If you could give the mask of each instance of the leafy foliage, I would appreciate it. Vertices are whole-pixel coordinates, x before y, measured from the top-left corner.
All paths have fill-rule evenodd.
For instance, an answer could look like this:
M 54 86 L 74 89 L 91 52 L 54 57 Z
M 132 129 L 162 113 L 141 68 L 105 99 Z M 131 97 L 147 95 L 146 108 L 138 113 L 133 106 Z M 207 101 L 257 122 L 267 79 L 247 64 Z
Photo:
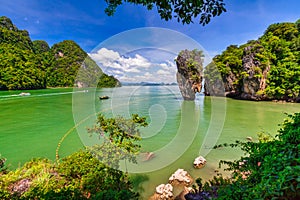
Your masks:
M 0 17 L 0 90 L 15 89 L 27 89 L 44 88 L 46 87 L 44 67 L 40 59 L 36 58 L 33 52 L 33 45 L 30 39 L 27 31 L 23 31 L 19 30 L 14 26 L 9 18 L 4 17 Z
M 45 82 L 46 75 L 42 61 L 35 57 L 35 56 L 31 50 L 23 50 L 13 45 L 3 43 L 5 44 L 0 44 L 1 48 L 0 49 L 0 90 L 27 89 L 31 89 L 46 88 L 46 80 Z
M 195 49 L 191 51 L 187 50 L 184 50 L 180 51 L 176 59 L 175 60 L 178 68 L 178 72 L 179 72 L 182 74 L 186 75 L 186 77 L 190 78 L 192 82 L 201 82 L 202 80 L 203 62 L 203 58 L 204 56 L 202 51 L 200 50 Z
M 98 82 L 97 87 L 102 88 L 113 87 L 117 87 L 121 86 L 121 84 L 117 79 L 112 76 L 110 76 L 106 74 L 102 74 L 102 75 L 99 81 Z
M 41 54 L 49 51 L 50 49 L 50 48 L 47 42 L 42 40 L 36 40 L 32 42 L 33 44 L 33 49 L 36 54 Z
M 0 157 L 0 175 L 1 173 L 1 172 L 5 172 L 6 170 L 5 164 L 6 160 L 6 159 L 1 157 L 1 154 Z
M 46 41 L 38 40 L 32 42 L 27 31 L 19 30 L 14 26 L 9 18 L 5 17 L 0 17 L 0 90 L 31 89 L 40 89 L 48 87 L 71 87 L 75 86 L 92 87 L 111 87 L 120 86 L 119 81 L 112 76 L 105 75 L 97 64 L 73 41 L 69 41 L 67 40 L 54 45 L 50 48 Z
M 217 198 L 218 195 L 217 194 L 219 188 L 222 187 L 229 185 L 232 182 L 228 179 L 226 179 L 221 176 L 223 175 L 217 175 L 219 176 L 215 176 L 213 179 L 206 182 L 205 182 L 203 186 L 202 180 L 201 178 L 197 178 L 196 181 L 196 185 L 193 185 L 192 188 L 193 188 L 192 192 L 189 193 L 185 195 L 185 199 L 188 200 L 205 200 L 215 198 Z
M 68 40 L 53 45 L 50 52 L 51 56 L 55 58 L 51 64 L 48 70 L 48 74 L 47 79 L 48 85 L 54 87 L 73 87 L 74 85 L 76 76 L 79 69 L 87 56 L 87 55 L 74 41 Z M 96 77 L 103 73 L 100 68 L 96 71 L 96 66 L 91 66 L 95 68 Z M 92 64 L 96 65 L 95 63 Z M 85 67 L 88 68 L 89 66 Z
M 116 8 L 120 5 L 124 3 L 131 3 L 135 5 L 141 5 L 145 7 L 149 10 L 153 10 L 153 7 L 157 7 L 157 10 L 161 18 L 162 19 L 168 21 L 174 17 L 178 19 L 176 21 L 188 24 L 193 23 L 194 18 L 200 15 L 199 23 L 203 25 L 208 24 L 212 17 L 218 16 L 224 12 L 226 12 L 225 5 L 222 0 L 218 0 L 198 1 L 200 0 L 192 1 L 183 1 L 165 0 L 161 1 L 155 0 L 142 0 L 138 1 L 134 0 L 104 0 L 107 2 L 108 6 L 105 11 L 107 15 L 112 16 L 116 12 Z
M 300 147 L 300 113 L 296 113 L 293 115 L 288 115 L 289 118 L 284 121 L 275 138 L 271 139 L 265 137 L 257 142 L 242 142 L 238 141 L 234 144 L 230 144 L 229 146 L 241 148 L 246 154 L 238 160 L 234 161 L 221 161 L 220 164 L 225 164 L 229 166 L 228 170 L 233 171 L 231 182 L 230 184 L 227 182 L 218 187 L 217 195 L 218 199 L 295 199 L 299 199 L 300 195 L 300 161 L 299 157 Z M 227 144 L 220 146 L 228 146 Z
M 257 40 L 253 40 L 241 46 L 232 45 L 227 48 L 221 55 L 217 55 L 213 60 L 219 71 L 225 86 L 225 91 L 240 94 L 250 85 L 257 84 L 257 86 L 252 86 L 256 96 L 262 96 L 266 99 L 275 99 L 300 101 L 300 41 L 299 22 L 297 23 L 279 23 L 270 25 L 267 29 L 262 37 Z M 211 83 L 214 79 L 217 83 L 218 81 L 216 74 L 212 67 L 214 65 L 209 65 L 205 71 L 205 76 Z
M 3 199 L 83 199 L 137 199 L 137 194 L 132 191 L 132 186 L 128 179 L 127 175 L 120 171 L 108 167 L 102 164 L 87 151 L 79 151 L 65 158 L 59 163 L 52 163 L 46 159 L 34 159 L 26 163 L 22 167 L 4 174 L 0 176 L 0 198 Z
M 140 151 L 141 146 L 137 142 L 142 139 L 140 137 L 139 127 L 143 127 L 147 126 L 146 118 L 138 116 L 137 114 L 133 114 L 131 119 L 126 119 L 122 117 L 110 118 L 106 118 L 101 113 L 98 117 L 97 125 L 92 128 L 88 129 L 89 132 L 98 134 L 103 141 L 101 145 L 90 147 L 90 151 L 102 162 L 114 168 L 118 168 L 120 159 L 121 160 L 127 159 L 131 162 L 136 162 L 136 156 Z

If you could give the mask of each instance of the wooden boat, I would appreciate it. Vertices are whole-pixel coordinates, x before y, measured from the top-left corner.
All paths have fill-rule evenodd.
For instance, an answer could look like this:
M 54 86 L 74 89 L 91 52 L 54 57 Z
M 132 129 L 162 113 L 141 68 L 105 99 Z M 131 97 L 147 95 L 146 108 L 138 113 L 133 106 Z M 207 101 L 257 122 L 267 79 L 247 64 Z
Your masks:
M 99 96 L 99 99 L 102 100 L 109 99 L 109 96 Z

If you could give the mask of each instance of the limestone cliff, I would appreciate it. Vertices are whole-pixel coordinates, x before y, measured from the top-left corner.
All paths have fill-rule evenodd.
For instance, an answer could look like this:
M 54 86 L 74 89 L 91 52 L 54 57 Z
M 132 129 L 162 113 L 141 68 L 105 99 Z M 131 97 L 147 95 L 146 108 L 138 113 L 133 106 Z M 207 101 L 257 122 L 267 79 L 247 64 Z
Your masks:
M 300 53 L 300 48 L 299 44 L 300 38 L 300 20 L 296 23 L 283 23 L 273 24 L 268 27 L 263 36 L 256 40 L 252 40 L 240 46 L 235 45 L 231 45 L 221 54 L 214 57 L 213 62 L 208 65 L 205 69 L 204 75 L 205 79 L 204 88 L 205 95 L 217 95 L 226 96 L 239 99 L 252 100 L 260 101 L 261 100 L 267 100 L 295 102 L 300 102 Z
M 243 48 L 243 54 L 241 57 L 241 65 L 239 71 L 230 70 L 226 74 L 219 72 L 219 76 L 222 78 L 217 79 L 215 78 L 213 82 L 209 81 L 209 78 L 205 80 L 205 94 L 214 96 L 221 95 L 240 99 L 251 100 L 268 100 L 267 96 L 263 92 L 266 88 L 267 75 L 270 69 L 270 64 L 264 65 L 257 59 L 257 54 L 263 52 L 263 47 L 258 43 L 253 44 L 255 45 L 250 45 Z M 212 66 L 208 66 L 208 69 L 211 70 Z M 222 81 L 223 85 L 218 82 Z M 205 77 L 209 77 L 207 73 Z
M 264 47 L 260 47 L 256 49 L 255 50 L 255 46 L 249 46 L 244 48 L 244 55 L 242 59 L 242 65 L 244 73 L 244 77 L 242 83 L 242 90 L 240 96 L 241 99 L 252 100 L 265 100 L 269 99 L 263 94 L 263 92 L 266 88 L 266 83 L 267 75 L 270 69 L 270 65 L 264 66 L 266 67 L 261 67 L 262 63 L 256 58 L 256 54 L 258 54 L 260 50 L 259 49 Z
M 200 93 L 201 89 L 202 89 L 203 71 L 203 56 L 202 51 L 196 50 L 188 51 L 190 50 L 184 50 L 179 53 L 179 54 L 176 59 L 177 70 L 177 80 L 180 91 L 185 101 L 186 100 L 194 100 L 195 98 L 195 93 Z

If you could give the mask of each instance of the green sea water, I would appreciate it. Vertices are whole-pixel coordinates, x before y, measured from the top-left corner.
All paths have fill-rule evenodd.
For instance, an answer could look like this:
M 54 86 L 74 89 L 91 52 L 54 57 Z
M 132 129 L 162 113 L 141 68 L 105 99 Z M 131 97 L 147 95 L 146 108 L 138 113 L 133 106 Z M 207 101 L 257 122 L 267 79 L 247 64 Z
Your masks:
M 60 141 L 59 156 L 63 157 L 87 145 L 99 143 L 98 137 L 87 134 L 86 127 L 92 127 L 95 123 L 97 113 L 103 113 L 108 116 L 115 116 L 120 115 L 128 117 L 134 112 L 146 117 L 150 127 L 140 129 L 142 138 L 141 144 L 143 152 L 154 152 L 155 157 L 151 160 L 134 165 L 129 163 L 121 163 L 121 168 L 129 172 L 137 179 L 144 180 L 138 187 L 144 198 L 148 197 L 154 192 L 157 185 L 167 182 L 171 174 L 179 168 L 187 170 L 194 178 L 199 177 L 207 179 L 214 175 L 220 159 L 237 159 L 241 154 L 240 150 L 225 148 L 212 150 L 212 147 L 216 144 L 238 140 L 246 140 L 246 137 L 251 137 L 256 141 L 258 132 L 263 132 L 275 135 L 278 125 L 287 116 L 283 113 L 300 112 L 300 104 L 267 102 L 260 102 L 242 101 L 217 97 L 206 97 L 199 94 L 194 102 L 187 102 L 182 100 L 177 86 L 125 86 L 118 88 L 94 90 L 90 88 L 74 90 L 70 88 L 35 90 L 29 91 L 31 96 L 15 96 L 22 91 L 6 91 L 0 92 L 0 154 L 7 159 L 7 163 L 12 170 L 33 157 L 46 157 L 54 160 L 57 147 Z M 203 155 L 207 160 L 206 166 L 201 169 L 193 169 L 193 159 L 199 155 Z M 99 100 L 97 96 L 109 95 L 109 100 Z

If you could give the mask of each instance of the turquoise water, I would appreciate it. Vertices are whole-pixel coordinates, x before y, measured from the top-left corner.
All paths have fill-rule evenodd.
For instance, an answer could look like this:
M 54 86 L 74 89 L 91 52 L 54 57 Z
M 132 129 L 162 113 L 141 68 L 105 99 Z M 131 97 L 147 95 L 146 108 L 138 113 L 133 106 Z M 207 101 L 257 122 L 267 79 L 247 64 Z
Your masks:
M 11 96 L 21 91 L 0 92 L 0 154 L 8 159 L 10 168 L 14 168 L 33 157 L 46 157 L 55 160 L 55 153 L 58 143 L 62 142 L 59 151 L 60 158 L 81 148 L 85 145 L 91 145 L 99 142 L 96 136 L 90 137 L 86 132 L 86 128 L 93 126 L 96 120 L 96 114 L 101 112 L 108 116 L 115 116 L 120 115 L 128 117 L 134 112 L 147 117 L 150 126 L 141 130 L 143 140 L 141 142 L 143 152 L 151 151 L 155 153 L 155 157 L 151 160 L 134 165 L 127 163 L 122 163 L 122 169 L 128 171 L 132 174 L 143 175 L 148 180 L 139 185 L 144 189 L 143 194 L 145 198 L 153 193 L 157 185 L 167 182 L 170 175 L 178 168 L 184 168 L 194 177 L 200 177 L 207 179 L 214 175 L 220 159 L 235 159 L 242 154 L 239 150 L 227 148 L 214 150 L 210 148 L 216 144 L 238 140 L 243 140 L 250 135 L 255 140 L 258 132 L 264 132 L 274 134 L 285 117 L 285 113 L 300 112 L 300 104 L 265 102 L 240 101 L 231 99 L 208 97 L 198 95 L 195 102 L 187 102 L 182 100 L 177 86 L 125 86 L 120 88 L 95 90 L 91 89 L 79 89 L 74 91 L 69 88 L 38 90 L 29 91 L 31 96 Z M 194 158 L 199 155 L 203 155 L 207 160 L 207 164 L 204 168 L 196 170 L 192 165 Z M 110 99 L 100 101 L 97 96 L 108 95 Z

